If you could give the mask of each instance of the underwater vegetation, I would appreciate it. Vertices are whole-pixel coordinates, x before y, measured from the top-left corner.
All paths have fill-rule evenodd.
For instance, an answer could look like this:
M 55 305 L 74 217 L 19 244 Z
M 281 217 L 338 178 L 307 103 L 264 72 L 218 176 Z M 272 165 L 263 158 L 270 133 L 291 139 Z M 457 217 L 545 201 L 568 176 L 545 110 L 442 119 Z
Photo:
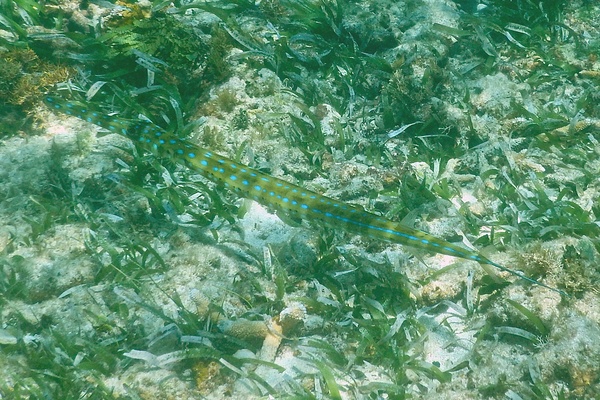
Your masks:
M 34 135 L 16 151 L 7 146 L 20 138 L 3 141 L 0 177 L 0 287 L 0 345 L 2 370 L 10 371 L 0 385 L 0 395 L 9 398 L 277 397 L 282 398 L 412 398 L 453 395 L 483 398 L 590 398 L 598 387 L 596 311 L 590 306 L 598 297 L 598 117 L 595 93 L 593 45 L 572 22 L 579 14 L 565 2 L 489 1 L 483 10 L 471 2 L 456 2 L 461 11 L 448 13 L 448 26 L 427 20 L 432 10 L 417 0 L 383 6 L 379 1 L 233 1 L 82 4 L 75 8 L 13 0 L 0 23 L 13 37 L 2 42 L 6 52 L 65 70 L 40 84 L 20 109 L 29 112 L 48 88 L 64 112 L 70 100 L 82 120 L 59 120 L 68 127 L 50 143 Z M 522 282 L 511 283 L 474 265 L 334 232 L 315 218 L 307 232 L 292 215 L 281 215 L 289 224 L 260 225 L 269 218 L 224 186 L 202 177 L 207 172 L 194 162 L 182 163 L 175 147 L 159 152 L 160 138 L 219 152 L 238 167 L 248 165 L 260 177 L 276 176 L 434 234 L 452 244 L 466 238 L 478 248 L 494 246 L 493 259 L 567 292 L 569 299 Z M 6 67 L 16 79 L 40 72 L 22 60 Z M 109 134 L 120 129 L 156 135 L 149 143 Z
M 46 18 L 41 12 L 42 6 L 35 1 L 3 1 L 0 5 L 0 45 L 3 49 L 0 53 L 0 114 L 2 118 L 0 122 L 0 136 L 10 136 L 23 133 L 31 129 L 33 121 L 29 112 L 32 106 L 39 101 L 39 93 L 47 90 L 57 82 L 61 82 L 69 77 L 69 69 L 63 65 L 58 65 L 42 58 L 30 47 L 31 39 L 28 29 L 32 29 L 42 24 Z
M 41 60 L 31 48 L 24 48 L 14 47 L 0 54 L 0 112 L 3 117 L 0 123 L 0 136 L 11 136 L 31 129 L 32 118 L 27 111 L 39 101 L 39 93 L 48 89 L 58 82 L 64 81 L 69 76 L 69 69 L 63 66 L 57 66 Z

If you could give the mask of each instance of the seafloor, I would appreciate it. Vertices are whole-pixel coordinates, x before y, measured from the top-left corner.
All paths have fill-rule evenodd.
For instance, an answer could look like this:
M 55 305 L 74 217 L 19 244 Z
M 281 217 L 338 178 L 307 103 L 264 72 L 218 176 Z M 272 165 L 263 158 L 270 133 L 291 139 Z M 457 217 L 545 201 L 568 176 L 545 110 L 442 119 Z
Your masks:
M 64 30 L 89 32 L 138 6 L 144 11 L 134 19 L 173 18 L 182 26 L 193 27 L 203 41 L 216 46 L 210 26 L 220 26 L 227 74 L 198 86 L 202 94 L 186 108 L 185 120 L 204 119 L 188 133 L 190 140 L 273 175 L 427 231 L 439 237 L 480 249 L 488 258 L 566 292 L 568 296 L 467 261 L 348 234 L 342 230 L 278 216 L 207 181 L 198 173 L 132 146 L 130 141 L 79 119 L 53 113 L 39 101 L 31 106 L 27 131 L 5 132 L 0 142 L 0 399 L 78 399 L 95 398 L 144 399 L 304 398 L 321 399 L 595 399 L 600 391 L 600 61 L 600 7 L 594 2 L 502 1 L 476 2 L 441 0 L 298 1 L 312 15 L 293 24 L 280 22 L 292 13 L 289 1 L 236 2 L 172 12 L 183 4 L 165 5 L 169 12 L 149 11 L 158 4 L 59 2 Z M 69 77 L 72 87 L 86 91 L 94 81 L 81 67 Z M 286 38 L 290 47 L 282 54 L 265 52 Z

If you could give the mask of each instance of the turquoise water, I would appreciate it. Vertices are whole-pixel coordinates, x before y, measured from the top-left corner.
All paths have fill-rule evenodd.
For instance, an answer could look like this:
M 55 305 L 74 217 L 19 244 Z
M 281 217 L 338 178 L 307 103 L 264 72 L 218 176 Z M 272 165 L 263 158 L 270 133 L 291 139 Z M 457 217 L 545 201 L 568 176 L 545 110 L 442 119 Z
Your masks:
M 598 220 L 596 179 L 599 126 L 595 91 L 598 67 L 594 54 L 596 6 L 588 3 L 460 2 L 352 2 L 264 1 L 221 3 L 83 6 L 73 13 L 50 7 L 42 13 L 15 2 L 32 20 L 6 10 L 1 29 L 17 37 L 4 54 L 4 73 L 16 70 L 0 94 L 19 99 L 26 81 L 40 90 L 35 105 L 29 100 L 32 128 L 4 136 L 0 150 L 0 342 L 3 398 L 163 398 L 312 397 L 331 398 L 450 398 L 458 394 L 472 398 L 592 398 L 597 389 L 598 323 Z M 569 298 L 468 261 L 349 234 L 340 224 L 322 224 L 316 217 L 302 223 L 293 215 L 272 215 L 280 206 L 243 201 L 222 183 L 205 180 L 203 168 L 177 162 L 177 155 L 111 132 L 138 124 L 154 127 L 161 135 L 226 156 L 232 163 L 326 196 L 416 229 L 426 231 L 454 246 L 482 249 L 482 256 L 570 294 Z M 38 104 L 43 92 L 78 101 L 82 119 L 57 114 Z M 41 33 L 21 32 L 8 21 L 54 29 Z M 68 81 L 50 74 L 56 64 L 70 69 Z M 28 63 L 18 45 L 30 47 L 39 60 Z M 94 125 L 95 118 L 122 122 Z

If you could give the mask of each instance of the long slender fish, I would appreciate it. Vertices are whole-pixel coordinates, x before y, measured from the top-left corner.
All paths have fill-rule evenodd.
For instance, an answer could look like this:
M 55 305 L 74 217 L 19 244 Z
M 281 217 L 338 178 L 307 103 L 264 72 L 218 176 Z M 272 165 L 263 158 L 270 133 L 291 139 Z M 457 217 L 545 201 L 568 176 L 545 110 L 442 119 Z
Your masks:
M 322 195 L 264 173 L 172 135 L 156 125 L 146 122 L 120 119 L 92 110 L 78 102 L 71 102 L 50 96 L 45 96 L 44 100 L 50 108 L 95 124 L 110 131 L 123 135 L 146 146 L 155 151 L 160 151 L 169 155 L 174 159 L 192 169 L 200 172 L 211 181 L 221 183 L 241 196 L 296 217 L 312 221 L 316 220 L 335 228 L 342 227 L 348 231 L 404 245 L 474 261 L 493 266 L 534 284 L 539 285 L 564 295 L 563 291 L 549 286 L 490 260 L 478 252 L 467 249 L 437 238 L 431 235 L 366 211 L 360 208 Z

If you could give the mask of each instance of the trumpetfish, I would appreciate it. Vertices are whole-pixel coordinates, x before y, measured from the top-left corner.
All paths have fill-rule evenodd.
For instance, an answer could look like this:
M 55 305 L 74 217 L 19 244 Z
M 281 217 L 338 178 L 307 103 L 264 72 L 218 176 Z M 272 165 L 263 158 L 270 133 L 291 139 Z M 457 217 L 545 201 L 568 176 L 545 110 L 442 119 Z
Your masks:
M 419 230 L 366 211 L 359 207 L 336 200 L 267 174 L 175 136 L 158 126 L 149 122 L 119 119 L 91 109 L 81 104 L 46 95 L 43 100 L 52 109 L 97 125 L 112 132 L 120 134 L 153 150 L 168 155 L 178 162 L 200 173 L 210 181 L 222 184 L 242 197 L 251 199 L 263 205 L 297 218 L 319 222 L 335 228 L 342 227 L 349 232 L 433 252 L 473 261 L 492 266 L 531 283 L 565 295 L 566 293 L 488 259 L 479 252 L 456 245 Z

